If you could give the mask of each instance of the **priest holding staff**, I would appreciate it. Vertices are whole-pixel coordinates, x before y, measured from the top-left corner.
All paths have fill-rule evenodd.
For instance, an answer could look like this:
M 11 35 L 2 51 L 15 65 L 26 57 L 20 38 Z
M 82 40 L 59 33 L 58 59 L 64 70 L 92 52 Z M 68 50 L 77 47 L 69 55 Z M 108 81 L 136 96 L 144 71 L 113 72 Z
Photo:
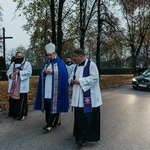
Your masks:
M 76 65 L 69 80 L 70 85 L 74 86 L 73 87 L 72 100 L 71 104 L 74 108 L 74 124 L 73 135 L 75 136 L 75 140 L 78 145 L 81 146 L 85 145 L 85 142 L 89 142 L 87 141 L 94 142 L 100 140 L 100 107 L 102 104 L 102 100 L 100 88 L 99 83 L 99 73 L 96 64 L 92 61 L 86 58 L 84 50 L 80 49 L 78 49 L 74 51 L 74 60 L 76 64 Z

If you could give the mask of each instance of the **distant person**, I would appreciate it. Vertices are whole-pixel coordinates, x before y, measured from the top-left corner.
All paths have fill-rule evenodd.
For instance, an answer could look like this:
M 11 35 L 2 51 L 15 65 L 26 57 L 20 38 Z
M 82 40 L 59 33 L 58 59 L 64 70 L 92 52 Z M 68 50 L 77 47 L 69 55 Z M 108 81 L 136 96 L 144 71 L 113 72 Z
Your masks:
M 138 72 L 138 76 L 142 74 L 143 72 L 147 70 L 147 68 L 144 64 L 144 67 L 143 64 L 140 64 L 137 71 Z
M 45 48 L 47 54 L 46 58 L 47 58 L 41 70 L 41 74 L 40 75 L 37 89 L 35 102 L 34 105 L 34 109 L 37 110 L 41 110 L 43 113 L 45 110 L 45 115 L 46 125 L 44 128 L 45 130 L 50 131 L 55 127 L 60 125 L 61 124 L 60 119 L 60 113 L 64 112 L 68 112 L 69 108 L 68 88 L 68 75 L 67 71 L 66 66 L 63 60 L 60 59 L 57 55 L 55 51 L 55 45 L 52 43 L 50 43 L 46 45 Z
M 18 120 L 24 120 L 28 113 L 28 105 L 27 94 L 29 91 L 29 79 L 31 76 L 32 72 L 32 68 L 30 62 L 26 61 L 23 57 L 22 53 L 21 52 L 17 52 L 15 55 L 15 59 L 12 62 L 9 68 L 6 73 L 8 77 L 9 85 L 8 91 L 10 94 L 11 95 L 9 99 L 9 117 L 18 118 Z
M 68 78 L 70 78 L 72 72 L 73 72 L 75 65 L 70 56 L 69 55 L 66 59 L 66 65 L 68 73 Z M 69 85 L 68 89 L 69 91 L 69 98 L 71 102 L 72 89 L 72 86 Z M 72 106 L 72 108 L 73 108 L 73 107 Z
M 99 83 L 99 73 L 96 64 L 92 61 L 86 58 L 84 50 L 80 49 L 78 49 L 74 51 L 74 60 L 76 65 L 72 74 L 70 78 L 69 79 L 69 83 L 73 85 L 72 102 L 71 104 L 74 108 L 74 124 L 73 135 L 75 136 L 75 140 L 78 145 L 81 146 L 85 145 L 85 142 L 92 141 L 96 141 L 100 140 L 100 107 L 102 104 L 102 100 L 100 88 Z
M 71 58 L 71 57 L 68 56 L 66 59 L 66 65 L 68 73 L 68 78 L 69 78 L 73 70 L 75 65 Z

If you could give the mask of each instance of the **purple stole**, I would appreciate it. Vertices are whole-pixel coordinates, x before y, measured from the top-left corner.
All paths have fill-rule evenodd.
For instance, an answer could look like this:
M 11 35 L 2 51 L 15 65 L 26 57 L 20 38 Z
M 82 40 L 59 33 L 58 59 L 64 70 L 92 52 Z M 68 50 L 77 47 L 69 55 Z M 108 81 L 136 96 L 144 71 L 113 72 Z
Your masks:
M 84 113 L 88 113 L 92 112 L 91 97 L 90 89 L 85 92 L 83 92 L 84 107 L 84 109 L 83 107 Z M 83 73 L 83 77 L 86 77 L 90 75 L 89 70 L 90 64 L 90 60 L 88 60 L 87 64 L 84 68 Z
M 83 90 L 83 101 L 84 105 L 83 109 L 84 113 L 88 113 L 92 112 L 91 97 L 90 89 L 85 92 Z M 83 77 L 86 77 L 90 75 L 89 69 L 90 65 L 90 61 L 89 59 L 85 67 L 84 68 L 83 73 Z M 74 80 L 75 78 L 75 73 L 77 68 L 77 64 L 74 70 Z
M 15 64 L 14 62 L 13 69 L 13 73 L 15 76 L 14 80 L 13 78 L 12 80 L 12 83 L 10 91 L 11 95 L 12 98 L 18 100 L 20 99 L 20 84 L 21 80 L 19 75 L 16 80 L 16 76 L 17 76 L 16 71 L 18 69 L 15 68 Z M 26 61 L 25 61 L 20 65 L 21 69 L 22 71 L 25 64 Z

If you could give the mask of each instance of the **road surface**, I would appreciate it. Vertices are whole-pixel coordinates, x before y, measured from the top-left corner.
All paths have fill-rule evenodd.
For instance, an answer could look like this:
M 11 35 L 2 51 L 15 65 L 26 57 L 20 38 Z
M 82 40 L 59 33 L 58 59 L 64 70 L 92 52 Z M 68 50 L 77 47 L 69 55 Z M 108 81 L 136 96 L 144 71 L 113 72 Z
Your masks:
M 102 90 L 103 104 L 101 107 L 101 140 L 98 142 L 91 143 L 89 142 L 85 144 L 87 145 L 81 148 L 84 150 L 150 150 L 150 92 L 142 91 L 137 91 L 132 89 L 131 85 L 121 86 L 122 87 L 106 89 Z M 0 150 L 68 150 L 81 149 L 75 143 L 74 138 L 72 134 L 73 128 L 73 112 L 66 113 L 62 114 L 62 123 L 60 127 L 54 128 L 51 132 L 47 132 L 43 130 L 45 123 L 44 115 L 42 112 L 33 110 L 33 106 L 30 104 L 28 116 L 25 121 L 19 121 L 8 117 L 8 111 L 0 112 Z

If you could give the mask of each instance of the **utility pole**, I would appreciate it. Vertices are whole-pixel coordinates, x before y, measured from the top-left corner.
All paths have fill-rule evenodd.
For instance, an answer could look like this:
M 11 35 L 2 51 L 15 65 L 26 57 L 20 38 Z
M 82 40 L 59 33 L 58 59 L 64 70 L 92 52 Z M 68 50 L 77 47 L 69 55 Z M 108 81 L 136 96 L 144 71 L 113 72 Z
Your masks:
M 2 38 L 3 42 L 3 55 L 5 63 L 6 65 L 6 60 L 5 53 L 6 49 L 5 51 L 5 39 L 12 39 L 14 37 L 6 37 L 5 34 L 5 28 L 3 28 L 3 37 L 0 37 L 1 40 Z

